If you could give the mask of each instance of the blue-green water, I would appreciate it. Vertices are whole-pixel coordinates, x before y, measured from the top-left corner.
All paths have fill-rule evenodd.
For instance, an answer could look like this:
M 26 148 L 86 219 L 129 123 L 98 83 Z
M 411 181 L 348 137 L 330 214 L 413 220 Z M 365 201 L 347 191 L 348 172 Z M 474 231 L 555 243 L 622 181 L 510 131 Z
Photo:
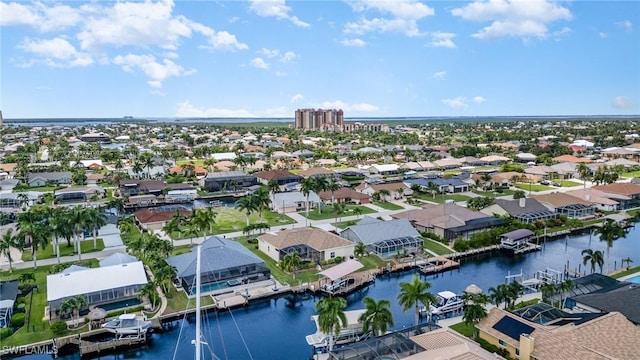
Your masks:
M 310 318 L 315 313 L 313 307 L 317 299 L 311 298 L 296 302 L 294 307 L 286 297 L 251 303 L 249 307 L 226 312 L 208 314 L 203 321 L 204 334 L 218 358 L 235 360 L 250 359 L 260 360 L 275 359 L 308 359 L 312 353 L 311 347 L 306 344 L 305 335 L 313 333 L 316 329 Z M 606 245 L 595 237 L 590 240 L 589 233 L 547 242 L 542 251 L 513 257 L 500 256 L 475 258 L 465 261 L 459 269 L 436 275 L 425 277 L 432 285 L 431 289 L 434 293 L 445 290 L 460 292 L 472 282 L 485 290 L 505 281 L 505 275 L 523 272 L 527 276 L 547 267 L 562 271 L 568 262 L 571 269 L 577 269 L 582 260 L 581 251 L 587 248 L 605 251 Z M 192 359 L 194 351 L 190 341 L 195 337 L 193 320 L 185 323 L 181 335 L 178 327 L 164 334 L 153 334 L 151 343 L 147 348 L 115 355 L 105 356 L 101 359 L 127 358 L 144 359 Z M 394 329 L 399 329 L 412 325 L 413 315 L 411 311 L 405 313 L 395 302 L 401 281 L 410 281 L 415 271 L 380 277 L 368 289 L 348 297 L 349 309 L 362 308 L 361 300 L 365 296 L 391 300 L 395 323 Z M 630 257 L 636 262 L 640 262 L 640 232 L 634 229 L 624 238 L 616 240 L 610 254 L 612 269 L 614 260 L 619 268 L 621 259 Z M 49 359 L 49 356 L 31 356 L 24 359 Z M 78 359 L 77 354 L 62 359 Z

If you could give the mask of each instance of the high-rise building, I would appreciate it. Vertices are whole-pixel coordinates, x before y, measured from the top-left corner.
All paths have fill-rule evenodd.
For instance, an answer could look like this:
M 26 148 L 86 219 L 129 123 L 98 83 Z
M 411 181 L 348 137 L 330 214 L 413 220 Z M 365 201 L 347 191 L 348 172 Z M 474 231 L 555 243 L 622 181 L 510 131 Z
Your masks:
M 343 111 L 334 109 L 298 109 L 295 113 L 295 129 L 318 130 L 342 131 L 343 123 Z

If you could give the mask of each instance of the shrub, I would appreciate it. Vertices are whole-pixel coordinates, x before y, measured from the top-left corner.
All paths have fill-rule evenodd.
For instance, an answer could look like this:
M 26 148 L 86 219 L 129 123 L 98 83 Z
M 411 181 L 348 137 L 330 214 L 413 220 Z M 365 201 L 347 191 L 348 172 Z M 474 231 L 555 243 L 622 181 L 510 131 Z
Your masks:
M 21 327 L 24 325 L 25 321 L 25 314 L 23 313 L 15 313 L 17 314 L 13 314 L 11 318 L 11 326 L 16 329 Z
M 6 328 L 0 328 L 0 339 L 4 339 L 12 335 L 13 334 L 13 330 L 10 328 L 8 327 L 4 327 Z
M 60 320 L 57 320 L 59 321 L 55 321 L 51 326 L 51 329 L 54 334 L 59 336 L 64 334 L 67 330 L 67 325 L 64 321 Z
M 492 344 L 481 338 L 477 338 L 476 340 L 481 346 L 483 348 L 488 351 L 494 353 L 496 353 L 501 349 L 495 345 Z

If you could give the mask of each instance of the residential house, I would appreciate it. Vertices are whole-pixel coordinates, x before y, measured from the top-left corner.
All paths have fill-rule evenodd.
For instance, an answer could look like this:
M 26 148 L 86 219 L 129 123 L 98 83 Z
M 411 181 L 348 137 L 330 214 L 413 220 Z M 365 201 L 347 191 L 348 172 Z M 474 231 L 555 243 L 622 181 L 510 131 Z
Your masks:
M 55 193 L 55 200 L 56 204 L 70 203 L 77 202 L 85 202 L 94 197 L 97 199 L 100 198 L 104 198 L 105 194 L 105 190 L 101 187 L 95 186 L 83 186 L 81 187 L 73 187 L 57 190 Z
M 222 172 L 214 172 L 208 173 L 204 179 L 199 180 L 199 184 L 207 191 L 211 192 L 224 191 L 232 191 L 243 190 L 257 184 L 258 180 L 254 175 L 246 174 L 242 171 L 226 171 Z
M 7 192 L 0 193 L 0 208 L 18 209 L 23 207 L 27 208 L 35 204 L 40 198 L 42 194 L 40 192 L 30 191 L 29 192 L 11 193 L 5 193 Z
M 63 272 L 47 276 L 47 296 L 49 315 L 53 320 L 60 306 L 65 300 L 78 296 L 83 296 L 87 301 L 87 307 L 81 310 L 81 314 L 89 308 L 113 303 L 117 307 L 128 307 L 128 305 L 135 305 L 139 304 L 138 295 L 139 289 L 148 282 L 142 261 L 137 261 L 129 263 L 95 268 L 81 268 L 76 271 Z M 127 304 L 128 299 L 131 303 Z
M 528 224 L 532 224 L 538 221 L 544 221 L 550 219 L 556 219 L 560 215 L 550 210 L 537 200 L 533 198 L 521 198 L 513 200 L 501 199 L 495 199 L 493 204 L 480 210 L 480 212 L 490 215 L 509 216 L 517 220 Z
M 128 197 L 128 200 L 125 204 L 125 206 L 142 207 L 147 207 L 156 205 L 158 202 L 158 198 L 154 195 L 134 195 Z
M 15 302 L 19 293 L 19 280 L 9 280 L 0 282 L 0 328 L 8 327 L 11 323 L 11 318 L 13 313 Z
M 533 162 L 534 164 L 537 158 L 538 157 L 534 154 L 530 153 L 518 153 L 517 155 L 516 153 L 515 160 L 518 162 L 524 163 L 528 163 Z
M 376 193 L 378 193 L 382 190 L 386 190 L 390 193 L 383 200 L 399 199 L 406 195 L 410 195 L 414 192 L 402 182 L 389 182 L 385 183 L 371 184 L 366 183 L 362 183 L 356 187 L 356 191 L 360 192 L 367 195 L 372 196 Z
M 593 188 L 586 189 L 579 189 L 566 191 L 565 194 L 577 197 L 591 203 L 595 208 L 606 211 L 616 211 L 624 209 L 624 203 L 631 201 L 631 197 L 619 194 L 610 193 Z
M 31 187 L 37 187 L 46 186 L 50 184 L 60 185 L 65 184 L 72 184 L 72 173 L 65 171 L 63 172 L 44 172 L 36 173 L 30 172 L 27 176 L 27 184 Z
M 233 292 L 232 285 L 237 284 L 248 284 L 271 279 L 269 269 L 260 258 L 238 242 L 222 238 L 218 236 L 211 236 L 201 244 L 201 268 L 200 275 L 203 292 L 215 294 L 220 293 Z M 175 268 L 178 281 L 187 294 L 191 295 L 195 294 L 196 266 L 197 253 L 195 247 L 191 252 L 167 258 L 167 263 Z
M 97 171 L 102 169 L 104 166 L 102 160 L 98 159 L 93 159 L 91 160 L 84 160 L 74 161 L 70 162 L 69 166 L 72 168 L 83 168 L 87 170 Z
M 433 184 L 438 187 L 438 193 L 458 193 L 465 192 L 469 191 L 469 184 L 468 184 L 460 179 L 452 178 L 447 179 L 439 178 L 421 178 L 417 179 L 408 179 L 403 182 L 407 185 L 410 189 L 413 184 L 420 186 L 422 192 L 427 192 L 431 191 L 429 187 Z
M 566 162 L 577 163 L 591 163 L 592 161 L 591 159 L 582 157 L 577 157 L 573 155 L 561 155 L 554 158 L 552 160 L 558 163 Z
M 370 166 L 368 170 L 369 170 L 370 174 L 376 174 L 382 176 L 389 176 L 398 175 L 400 172 L 397 164 L 374 164 Z
M 565 215 L 569 218 L 573 218 L 584 219 L 593 217 L 595 212 L 595 208 L 591 202 L 584 200 L 584 199 L 560 192 L 554 192 L 549 194 L 537 195 L 531 195 L 530 197 L 537 200 L 551 210 L 561 215 Z
M 624 315 L 626 318 L 637 326 L 640 326 L 640 295 L 640 284 L 618 281 L 612 284 L 595 290 L 588 283 L 582 282 L 578 282 L 575 286 L 580 288 L 580 292 L 574 292 L 567 301 L 567 307 L 571 308 L 573 312 L 604 313 L 618 312 Z M 607 277 L 599 274 L 592 274 L 602 277 Z
M 224 161 L 232 161 L 238 156 L 233 152 L 228 152 L 224 153 L 214 153 L 209 156 L 217 162 Z
M 640 335 L 640 328 L 628 320 L 621 313 L 615 312 L 604 314 L 569 314 L 557 309 L 553 309 L 545 303 L 540 303 L 517 311 L 529 318 L 539 317 L 544 324 L 532 321 L 513 313 L 497 308 L 492 308 L 486 317 L 477 324 L 480 338 L 497 347 L 505 350 L 510 358 L 546 360 L 567 359 L 592 359 L 596 360 L 617 359 L 640 359 L 640 347 L 636 346 Z
M 183 165 L 178 165 L 174 166 L 169 169 L 169 173 L 176 173 L 185 176 L 190 175 L 186 173 L 189 171 L 192 171 L 192 174 L 199 178 L 199 179 L 205 177 L 207 174 L 207 170 L 204 168 L 200 166 L 196 165 L 192 165 L 194 169 L 190 170 L 187 167 L 188 164 L 181 164 Z
M 464 166 L 462 159 L 454 158 L 446 158 L 438 160 L 437 160 L 432 163 L 440 169 L 455 169 Z
M 438 169 L 438 167 L 432 163 L 428 161 L 417 161 L 413 162 L 408 162 L 401 167 L 404 169 L 406 169 L 420 172 L 425 171 L 429 171 Z
M 163 190 L 169 187 L 169 186 L 165 181 L 161 180 L 148 180 L 128 179 L 124 179 L 119 181 L 119 191 L 122 196 L 143 195 L 149 194 L 157 196 L 162 194 Z
M 375 254 L 382 258 L 386 258 L 401 254 L 417 253 L 421 249 L 423 241 L 420 237 L 420 235 L 407 219 L 396 219 L 388 221 L 379 220 L 370 217 L 366 217 L 357 224 L 349 227 L 340 232 L 340 236 L 351 241 L 355 244 L 362 242 L 366 247 L 368 252 Z
M 328 191 L 323 191 L 318 193 L 319 198 L 326 204 L 341 203 L 368 204 L 371 200 L 371 196 L 346 187 L 344 187 L 339 189 L 334 192 Z
M 468 239 L 475 233 L 493 227 L 505 225 L 506 221 L 477 211 L 473 211 L 461 206 L 454 204 L 441 204 L 439 205 L 426 205 L 419 209 L 410 210 L 391 215 L 392 218 L 401 219 L 401 218 L 408 219 L 416 229 L 421 233 L 427 232 L 435 234 L 444 239 L 452 241 L 459 238 Z
M 253 173 L 260 183 L 267 184 L 271 181 L 275 181 L 282 187 L 289 184 L 298 184 L 303 178 L 303 177 L 292 173 L 287 170 L 279 169 L 274 170 L 266 170 Z
M 105 175 L 101 173 L 87 173 L 86 176 L 86 184 L 89 185 L 95 185 L 101 182 L 105 179 Z
M 143 209 L 132 213 L 137 222 L 143 230 L 159 230 L 163 228 L 166 223 L 176 214 L 176 210 L 170 211 L 162 211 L 155 209 Z M 185 210 L 177 210 L 181 215 L 187 217 L 191 216 L 191 211 Z
M 298 172 L 297 175 L 301 176 L 305 178 L 311 177 L 312 178 L 323 177 L 328 179 L 333 178 L 339 179 L 339 175 L 335 173 L 331 170 L 321 167 L 314 167 L 304 170 Z
M 511 161 L 511 159 L 507 157 L 498 155 L 490 155 L 480 158 L 480 160 L 484 161 L 489 165 L 501 165 Z
M 308 209 L 313 209 L 320 203 L 320 199 L 315 192 L 310 192 L 308 197 L 299 191 L 291 191 L 287 192 L 274 193 L 274 200 L 271 205 L 274 211 L 280 213 L 285 213 L 305 211 L 307 208 L 307 200 L 308 202 Z
M 286 255 L 296 251 L 302 260 L 314 263 L 319 263 L 323 261 L 328 261 L 337 257 L 348 258 L 353 255 L 355 244 L 352 242 L 330 232 L 320 229 L 309 227 L 302 227 L 300 228 L 288 229 L 273 233 L 268 233 L 258 236 L 258 249 L 277 262 L 281 261 Z
M 611 183 L 613 184 L 599 185 L 591 188 L 593 189 L 603 191 L 607 193 L 612 194 L 610 198 L 620 202 L 621 210 L 625 210 L 631 208 L 640 207 L 640 184 L 628 183 Z M 621 197 L 623 196 L 615 196 L 617 195 L 622 195 L 630 198 L 630 200 L 626 200 Z

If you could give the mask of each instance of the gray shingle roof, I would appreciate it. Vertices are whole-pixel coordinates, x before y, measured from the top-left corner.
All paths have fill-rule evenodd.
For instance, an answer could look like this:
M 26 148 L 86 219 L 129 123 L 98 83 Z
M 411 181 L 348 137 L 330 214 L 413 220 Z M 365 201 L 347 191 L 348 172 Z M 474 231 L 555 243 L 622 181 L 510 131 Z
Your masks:
M 215 272 L 229 268 L 253 264 L 260 264 L 264 262 L 249 250 L 240 244 L 234 241 L 221 238 L 217 236 L 212 236 L 202 243 L 201 262 L 201 273 Z M 196 247 L 191 252 L 167 258 L 167 263 L 176 268 L 178 277 L 183 277 L 194 276 L 196 271 Z
M 351 226 L 344 230 L 341 235 L 346 232 L 350 232 L 366 245 L 374 244 L 382 241 L 407 237 L 419 237 L 420 235 L 413 227 L 407 219 L 395 219 L 397 220 L 384 221 L 362 224 Z
M 601 293 L 595 293 L 580 295 L 573 298 L 575 301 L 606 312 L 619 312 L 626 316 L 632 322 L 636 324 L 640 324 L 640 300 L 640 285 L 630 284 L 630 285 L 618 288 L 612 291 Z
M 510 200 L 500 199 L 496 199 L 495 203 L 504 209 L 508 213 L 512 216 L 514 216 L 541 211 L 548 211 L 550 210 L 538 201 L 532 198 L 523 198 L 525 199 Z M 520 201 L 524 201 L 524 206 L 520 206 Z

